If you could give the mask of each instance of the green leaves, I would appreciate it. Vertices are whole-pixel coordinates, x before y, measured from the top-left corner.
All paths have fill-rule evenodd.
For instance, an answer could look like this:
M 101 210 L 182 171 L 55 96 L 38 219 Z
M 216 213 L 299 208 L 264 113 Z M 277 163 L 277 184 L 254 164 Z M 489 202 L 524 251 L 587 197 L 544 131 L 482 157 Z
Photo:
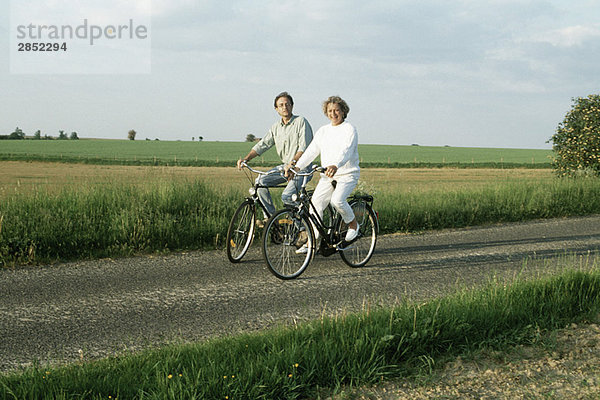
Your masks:
M 555 155 L 552 165 L 559 176 L 600 175 L 600 95 L 594 94 L 584 98 L 573 99 L 574 103 L 571 110 L 567 113 L 564 119 L 559 125 L 556 132 L 549 141 L 553 143 L 553 148 Z

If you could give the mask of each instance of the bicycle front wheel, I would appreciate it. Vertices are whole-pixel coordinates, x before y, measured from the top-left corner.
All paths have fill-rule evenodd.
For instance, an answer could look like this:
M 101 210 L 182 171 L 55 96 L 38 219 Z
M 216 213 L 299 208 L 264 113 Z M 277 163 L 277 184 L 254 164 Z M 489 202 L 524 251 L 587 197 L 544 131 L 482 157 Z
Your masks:
M 314 236 L 309 222 L 306 217 L 298 215 L 297 211 L 292 209 L 285 209 L 277 212 L 269 219 L 263 233 L 263 255 L 271 272 L 277 277 L 284 280 L 295 278 L 302 274 L 309 264 L 314 254 Z
M 227 236 L 227 256 L 232 263 L 239 263 L 248 250 L 252 242 L 255 228 L 255 208 L 254 203 L 249 200 L 245 200 L 238 208 L 231 219 L 228 229 Z
M 350 204 L 359 225 L 359 236 L 357 240 L 348 245 L 345 249 L 339 251 L 341 257 L 345 263 L 351 267 L 362 267 L 369 261 L 375 249 L 377 237 L 377 224 L 376 217 L 371 207 L 364 201 L 359 200 Z M 342 238 L 346 235 L 347 225 L 340 221 L 339 230 Z

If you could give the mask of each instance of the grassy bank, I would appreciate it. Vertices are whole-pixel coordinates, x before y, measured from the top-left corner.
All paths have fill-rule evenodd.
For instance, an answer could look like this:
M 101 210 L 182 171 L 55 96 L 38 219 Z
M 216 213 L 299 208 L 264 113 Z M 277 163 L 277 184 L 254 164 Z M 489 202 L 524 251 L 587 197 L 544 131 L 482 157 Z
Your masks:
M 534 281 L 518 280 L 509 284 L 492 281 L 485 287 L 476 291 L 464 290 L 453 295 L 418 304 L 405 302 L 393 308 L 366 309 L 362 314 L 341 315 L 334 318 L 324 317 L 319 320 L 290 327 L 282 327 L 261 333 L 213 340 L 205 343 L 174 346 L 87 363 L 54 368 L 38 366 L 16 373 L 0 376 L 0 399 L 180 399 L 280 399 L 315 398 L 323 388 L 334 390 L 344 385 L 356 386 L 375 383 L 385 378 L 424 373 L 433 365 L 451 357 L 483 347 L 501 349 L 513 344 L 531 342 L 541 332 L 558 328 L 598 312 L 600 296 L 600 274 L 595 267 L 587 271 L 570 269 L 556 276 L 540 278 Z
M 245 194 L 244 190 L 237 188 L 225 189 L 196 180 L 155 181 L 144 185 L 116 182 L 82 188 L 67 187 L 51 192 L 41 189 L 30 193 L 21 192 L 5 196 L 0 204 L 0 266 L 18 263 L 38 263 L 62 260 L 128 255 L 145 252 L 223 247 L 229 219 Z M 600 213 L 600 180 L 591 179 L 554 179 L 549 182 L 528 182 L 501 181 L 472 188 L 402 192 L 391 190 L 377 190 L 375 208 L 379 212 L 381 233 L 404 232 L 467 226 L 489 223 Z

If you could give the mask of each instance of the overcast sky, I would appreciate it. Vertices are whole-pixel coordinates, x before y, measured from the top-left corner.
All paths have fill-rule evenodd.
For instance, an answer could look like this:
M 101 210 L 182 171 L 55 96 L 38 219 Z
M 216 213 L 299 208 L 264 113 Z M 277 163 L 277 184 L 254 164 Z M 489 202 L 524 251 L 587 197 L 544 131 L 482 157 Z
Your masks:
M 277 118 L 272 102 L 276 94 L 287 89 L 295 99 L 294 113 L 306 116 L 315 130 L 328 121 L 321 111 L 321 102 L 330 95 L 340 95 L 351 106 L 348 118 L 358 129 L 360 143 L 484 147 L 551 148 L 546 142 L 571 106 L 573 98 L 600 92 L 600 0 L 544 1 L 483 0 L 395 1 L 388 0 L 228 1 L 156 0 L 151 6 L 151 74 L 11 74 L 9 65 L 10 1 L 0 1 L 0 83 L 0 135 L 12 132 L 17 125 L 30 135 L 36 130 L 55 137 L 59 130 L 77 131 L 80 137 L 126 138 L 128 130 L 136 129 L 139 139 L 186 140 L 203 135 L 205 140 L 242 141 L 249 132 L 261 137 Z

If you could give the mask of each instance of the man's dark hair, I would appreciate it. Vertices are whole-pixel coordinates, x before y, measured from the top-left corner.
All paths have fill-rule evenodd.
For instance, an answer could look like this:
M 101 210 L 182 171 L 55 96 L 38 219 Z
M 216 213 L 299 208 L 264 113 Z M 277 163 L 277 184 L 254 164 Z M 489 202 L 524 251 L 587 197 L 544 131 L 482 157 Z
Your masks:
M 282 97 L 286 97 L 289 101 L 292 106 L 294 105 L 293 99 L 291 95 L 289 93 L 285 92 L 282 92 L 276 96 L 274 102 L 274 107 L 277 108 L 277 106 L 276 104 L 278 99 Z

